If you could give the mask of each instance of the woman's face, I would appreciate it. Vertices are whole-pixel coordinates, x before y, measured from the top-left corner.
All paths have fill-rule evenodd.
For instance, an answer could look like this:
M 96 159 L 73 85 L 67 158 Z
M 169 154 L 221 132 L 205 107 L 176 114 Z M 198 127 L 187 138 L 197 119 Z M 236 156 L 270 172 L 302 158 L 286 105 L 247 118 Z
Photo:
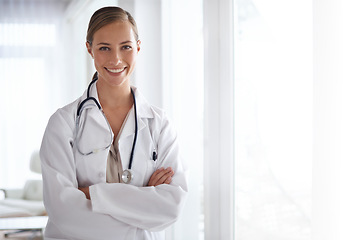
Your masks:
M 140 42 L 135 39 L 131 24 L 127 21 L 117 21 L 104 26 L 94 33 L 92 46 L 91 47 L 87 41 L 87 47 L 88 51 L 94 59 L 95 67 L 98 73 L 98 81 L 102 81 L 111 86 L 119 86 L 123 84 L 129 84 L 129 80 L 135 66 L 137 55 L 140 49 Z

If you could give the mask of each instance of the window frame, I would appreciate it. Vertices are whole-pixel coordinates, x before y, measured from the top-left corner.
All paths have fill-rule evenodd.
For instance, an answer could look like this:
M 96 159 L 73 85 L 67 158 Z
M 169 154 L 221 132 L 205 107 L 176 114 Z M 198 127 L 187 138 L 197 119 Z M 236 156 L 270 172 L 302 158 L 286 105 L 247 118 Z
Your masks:
M 205 97 L 204 104 L 204 137 L 205 141 L 204 152 L 204 190 L 205 222 L 205 239 L 234 240 L 234 133 L 234 124 L 233 120 L 234 106 L 234 102 L 233 54 L 233 0 L 204 0 L 204 45 L 205 49 L 204 78 L 205 83 L 204 92 Z

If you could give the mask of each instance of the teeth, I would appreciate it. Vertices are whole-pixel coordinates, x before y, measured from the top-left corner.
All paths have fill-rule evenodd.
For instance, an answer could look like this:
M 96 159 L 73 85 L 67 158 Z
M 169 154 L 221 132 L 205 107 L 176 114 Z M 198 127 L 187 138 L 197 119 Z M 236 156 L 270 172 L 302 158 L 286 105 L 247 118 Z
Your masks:
M 113 73 L 118 73 L 123 71 L 124 69 L 125 68 L 115 69 L 108 69 L 107 67 L 107 70 Z

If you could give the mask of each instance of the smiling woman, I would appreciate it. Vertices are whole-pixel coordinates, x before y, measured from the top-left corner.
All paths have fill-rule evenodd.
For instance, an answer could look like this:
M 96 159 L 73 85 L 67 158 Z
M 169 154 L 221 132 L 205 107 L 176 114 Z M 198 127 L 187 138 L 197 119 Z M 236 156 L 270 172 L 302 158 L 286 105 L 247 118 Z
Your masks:
M 45 239 L 68 239 L 72 238 L 85 239 L 111 239 L 115 236 L 121 239 L 158 240 L 165 239 L 164 230 L 175 222 L 182 212 L 188 190 L 186 178 L 186 169 L 182 160 L 176 133 L 164 111 L 148 103 L 136 87 L 132 86 L 130 80 L 140 48 L 140 42 L 136 37 L 129 13 L 118 7 L 105 7 L 96 11 L 91 18 L 88 29 L 92 29 L 93 33 L 87 35 L 87 50 L 94 60 L 96 72 L 86 92 L 75 101 L 59 109 L 51 116 L 44 135 L 40 153 L 42 164 L 44 202 L 49 218 L 45 233 Z M 106 23 L 96 28 L 92 26 L 97 23 L 94 19 L 106 19 Z M 82 150 L 87 148 L 98 149 L 94 151 Z M 99 149 L 99 145 L 108 147 Z M 72 211 L 73 215 L 68 214 Z

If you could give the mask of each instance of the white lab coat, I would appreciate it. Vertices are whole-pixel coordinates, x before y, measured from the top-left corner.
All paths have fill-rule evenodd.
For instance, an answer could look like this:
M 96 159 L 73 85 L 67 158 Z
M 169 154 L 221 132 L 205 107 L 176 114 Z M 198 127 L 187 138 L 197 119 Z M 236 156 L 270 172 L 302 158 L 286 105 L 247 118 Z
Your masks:
M 164 229 L 176 221 L 180 214 L 184 205 L 187 192 L 186 170 L 180 156 L 176 134 L 164 112 L 148 103 L 138 90 L 134 88 L 137 104 L 138 126 L 138 135 L 132 167 L 134 178 L 132 184 L 106 183 L 106 166 L 109 149 L 87 156 L 81 155 L 76 149 L 74 140 L 76 113 L 79 103 L 86 98 L 86 92 L 76 101 L 58 110 L 51 116 L 44 135 L 40 152 L 42 167 L 44 194 L 44 201 L 49 217 L 45 232 L 45 239 L 49 239 L 114 240 L 141 240 L 145 239 L 157 240 L 164 239 Z M 131 110 L 119 140 L 119 149 L 124 170 L 128 168 L 135 127 L 133 110 Z M 92 110 L 87 116 L 87 124 L 93 124 L 98 131 L 87 130 L 88 140 L 101 145 L 108 133 L 108 127 L 105 119 L 92 117 Z M 150 177 L 154 171 L 162 167 L 172 167 L 175 173 L 170 184 L 163 184 L 156 187 L 146 187 Z M 84 193 L 78 190 L 78 186 L 90 186 L 91 201 L 86 199 Z M 94 83 L 89 94 L 98 100 L 96 85 Z M 152 160 L 152 154 L 155 149 L 158 156 L 157 161 Z M 79 144 L 82 148 L 82 140 Z

